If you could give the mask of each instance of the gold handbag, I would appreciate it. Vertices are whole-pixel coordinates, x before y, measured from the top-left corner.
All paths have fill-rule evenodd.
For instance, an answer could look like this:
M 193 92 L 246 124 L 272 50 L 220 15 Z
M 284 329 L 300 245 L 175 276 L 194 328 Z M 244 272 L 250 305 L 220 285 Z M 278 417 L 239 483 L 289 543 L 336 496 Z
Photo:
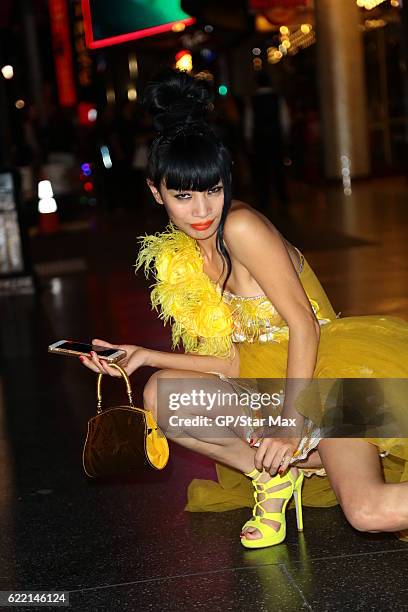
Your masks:
M 98 374 L 97 387 L 97 415 L 91 418 L 88 422 L 87 434 L 83 450 L 83 467 L 88 477 L 102 477 L 128 474 L 133 471 L 149 466 L 158 469 L 162 469 L 166 466 L 169 455 L 169 449 L 167 440 L 159 428 L 150 412 L 133 405 L 131 384 L 126 373 L 118 364 L 109 364 L 118 370 L 125 381 L 129 400 L 129 406 L 116 406 L 102 410 L 102 404 L 101 383 L 103 374 Z

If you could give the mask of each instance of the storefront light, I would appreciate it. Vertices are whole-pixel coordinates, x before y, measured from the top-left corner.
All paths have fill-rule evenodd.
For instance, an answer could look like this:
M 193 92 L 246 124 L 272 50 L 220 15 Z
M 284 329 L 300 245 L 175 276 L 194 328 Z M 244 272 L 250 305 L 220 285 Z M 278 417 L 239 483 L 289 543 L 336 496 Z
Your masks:
M 386 0 L 356 0 L 359 7 L 367 10 L 371 10 L 373 9 L 384 2 Z

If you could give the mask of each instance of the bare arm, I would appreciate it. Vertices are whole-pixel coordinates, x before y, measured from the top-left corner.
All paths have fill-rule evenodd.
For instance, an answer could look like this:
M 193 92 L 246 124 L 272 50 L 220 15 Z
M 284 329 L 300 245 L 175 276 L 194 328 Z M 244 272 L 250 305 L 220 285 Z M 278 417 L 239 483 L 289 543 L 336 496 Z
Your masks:
M 227 359 L 218 357 L 190 354 L 192 353 L 181 354 L 159 351 L 135 345 L 115 345 L 100 339 L 93 339 L 92 344 L 112 348 L 123 349 L 126 353 L 126 358 L 119 363 L 125 370 L 128 375 L 130 375 L 142 366 L 148 366 L 160 369 L 171 369 L 188 370 L 200 372 L 218 372 L 233 377 L 239 377 L 239 369 L 240 363 L 238 350 L 234 343 L 231 357 Z M 101 359 L 95 353 L 90 357 L 81 357 L 82 363 L 90 369 L 96 372 L 100 372 L 108 374 L 112 376 L 120 376 L 119 372 L 105 361 Z
M 227 359 L 217 357 L 191 354 L 192 353 L 182 354 L 172 353 L 146 349 L 147 353 L 145 365 L 161 369 L 169 368 L 171 369 L 188 370 L 200 372 L 208 372 L 213 371 L 222 373 L 228 376 L 235 377 L 239 377 L 239 352 L 234 344 L 233 349 L 233 358 Z
M 299 392 L 307 385 L 315 370 L 320 333 L 320 328 L 308 298 L 299 279 L 279 232 L 270 226 L 249 209 L 239 209 L 230 214 L 225 225 L 225 241 L 229 250 L 247 269 L 262 289 L 289 327 L 288 355 L 286 373 L 285 397 L 282 416 L 286 418 L 295 418 L 297 427 L 287 433 L 288 438 L 297 439 L 303 427 L 304 420 L 294 407 L 295 400 Z M 257 454 L 255 465 L 260 470 L 262 466 L 275 472 L 284 456 L 290 457 L 286 461 L 286 466 L 297 444 L 296 440 L 284 446 L 284 438 L 263 440 Z
M 239 209 L 230 214 L 225 225 L 225 241 L 229 249 L 240 262 L 244 265 L 260 286 L 289 327 L 289 345 L 286 377 L 291 378 L 311 378 L 315 369 L 320 330 L 318 322 L 282 239 L 278 231 L 268 225 L 249 209 Z

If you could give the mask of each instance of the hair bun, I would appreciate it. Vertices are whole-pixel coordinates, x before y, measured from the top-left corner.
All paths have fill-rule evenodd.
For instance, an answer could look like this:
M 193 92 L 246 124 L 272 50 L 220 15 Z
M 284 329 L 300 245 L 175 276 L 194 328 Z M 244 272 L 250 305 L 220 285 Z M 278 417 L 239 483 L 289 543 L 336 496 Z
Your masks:
M 154 128 L 161 132 L 170 130 L 180 124 L 186 124 L 204 120 L 206 114 L 210 107 L 211 97 L 208 81 L 191 76 L 185 72 L 171 69 L 166 69 L 152 82 L 147 86 L 144 96 L 144 105 L 153 117 Z

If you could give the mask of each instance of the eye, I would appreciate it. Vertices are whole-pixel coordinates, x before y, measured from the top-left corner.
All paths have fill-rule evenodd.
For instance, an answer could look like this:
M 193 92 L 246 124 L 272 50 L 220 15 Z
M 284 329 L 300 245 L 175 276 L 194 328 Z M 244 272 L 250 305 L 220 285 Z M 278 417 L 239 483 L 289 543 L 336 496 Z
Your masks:
M 190 198 L 191 198 L 191 194 L 187 193 L 179 193 L 174 196 L 174 197 L 179 200 L 186 200 Z
M 218 185 L 208 190 L 208 193 L 211 194 L 215 194 L 220 192 L 223 188 L 223 186 L 222 185 Z

